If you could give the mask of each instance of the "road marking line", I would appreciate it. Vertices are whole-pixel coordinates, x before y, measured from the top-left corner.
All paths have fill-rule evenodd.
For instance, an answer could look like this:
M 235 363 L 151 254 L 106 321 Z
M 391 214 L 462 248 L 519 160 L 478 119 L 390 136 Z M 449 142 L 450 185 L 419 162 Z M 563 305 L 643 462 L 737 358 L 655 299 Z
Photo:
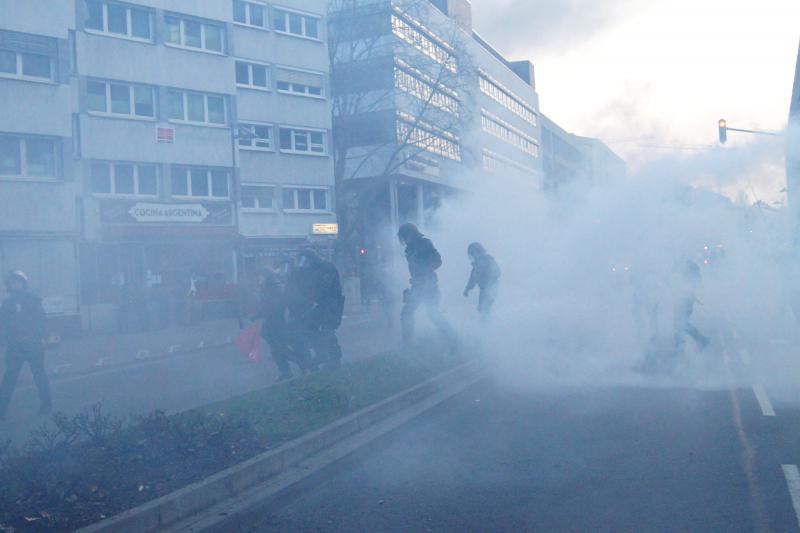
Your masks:
M 777 416 L 764 388 L 762 384 L 754 384 L 752 388 L 764 416 L 771 417 Z
M 796 465 L 781 465 L 786 479 L 789 492 L 792 500 L 792 504 L 798 521 L 798 525 L 800 526 L 800 471 Z

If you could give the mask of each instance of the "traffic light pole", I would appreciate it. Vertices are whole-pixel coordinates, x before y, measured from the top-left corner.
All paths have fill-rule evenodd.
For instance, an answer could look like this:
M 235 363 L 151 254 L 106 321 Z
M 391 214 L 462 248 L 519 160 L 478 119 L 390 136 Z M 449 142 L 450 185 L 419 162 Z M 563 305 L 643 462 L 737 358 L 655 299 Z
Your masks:
M 779 132 L 774 132 L 754 130 L 742 129 L 727 127 L 727 131 L 731 131 L 747 133 L 759 135 L 773 136 L 780 137 L 784 134 Z
M 784 137 L 784 132 L 774 132 L 758 130 L 753 130 L 736 128 L 728 127 L 726 119 L 720 119 L 718 123 L 719 131 L 719 140 L 721 144 L 725 144 L 727 141 L 727 132 L 731 131 L 759 135 L 778 137 Z

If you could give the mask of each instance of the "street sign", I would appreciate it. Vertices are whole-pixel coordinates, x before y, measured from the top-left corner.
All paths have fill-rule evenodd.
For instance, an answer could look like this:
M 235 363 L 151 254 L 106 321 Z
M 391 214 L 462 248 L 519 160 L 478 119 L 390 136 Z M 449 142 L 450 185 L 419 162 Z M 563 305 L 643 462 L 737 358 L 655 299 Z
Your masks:
M 329 223 L 325 224 L 313 224 L 313 235 L 338 235 L 339 229 L 338 224 L 334 223 Z
M 156 128 L 156 139 L 158 143 L 173 144 L 175 143 L 176 136 L 176 132 L 174 128 L 170 126 L 166 125 L 157 125 Z

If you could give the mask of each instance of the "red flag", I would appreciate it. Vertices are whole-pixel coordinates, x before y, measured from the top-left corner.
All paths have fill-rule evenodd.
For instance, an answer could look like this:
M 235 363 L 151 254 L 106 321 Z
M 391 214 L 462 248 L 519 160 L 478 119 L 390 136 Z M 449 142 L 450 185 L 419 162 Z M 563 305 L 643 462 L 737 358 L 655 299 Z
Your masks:
M 251 361 L 256 362 L 261 360 L 262 353 L 261 348 L 261 326 L 260 322 L 256 322 L 249 327 L 245 329 L 236 337 L 235 342 L 236 345 L 245 356 Z

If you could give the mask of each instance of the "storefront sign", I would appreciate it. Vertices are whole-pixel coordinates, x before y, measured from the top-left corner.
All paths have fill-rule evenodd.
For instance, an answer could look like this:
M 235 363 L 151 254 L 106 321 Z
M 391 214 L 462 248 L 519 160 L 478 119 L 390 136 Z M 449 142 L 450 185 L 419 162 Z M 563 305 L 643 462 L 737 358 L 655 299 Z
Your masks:
M 128 202 L 107 201 L 101 204 L 101 220 L 108 224 L 143 225 L 233 225 L 232 205 L 228 202 L 212 202 L 200 204 L 176 203 L 172 204 L 162 203 Z
M 339 229 L 338 224 L 332 223 L 326 224 L 313 224 L 313 235 L 338 235 Z
M 188 204 L 176 205 L 164 204 L 136 203 L 130 208 L 129 213 L 137 222 L 151 222 L 201 223 L 208 217 L 209 213 L 202 204 Z

